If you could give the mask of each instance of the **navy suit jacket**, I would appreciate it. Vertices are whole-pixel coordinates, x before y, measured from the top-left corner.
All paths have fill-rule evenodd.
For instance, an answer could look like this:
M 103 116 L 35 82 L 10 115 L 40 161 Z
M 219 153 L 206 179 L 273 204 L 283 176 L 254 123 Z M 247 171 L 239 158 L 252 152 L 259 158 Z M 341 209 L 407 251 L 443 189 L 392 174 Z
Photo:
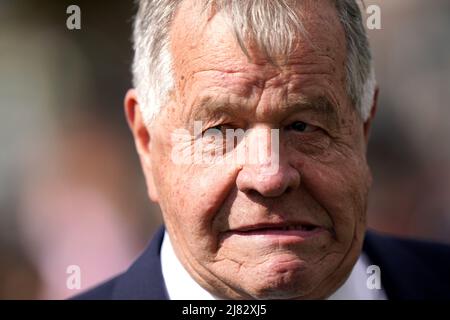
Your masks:
M 363 249 L 372 263 L 379 266 L 381 271 L 381 282 L 388 299 L 450 299 L 450 246 L 428 242 L 402 239 L 378 234 L 374 232 L 368 231 L 365 238 Z M 141 299 L 164 300 L 168 299 L 161 268 L 160 255 L 160 250 L 164 233 L 164 228 L 160 228 L 155 235 L 147 248 L 143 253 L 131 266 L 127 271 L 89 291 L 73 298 L 84 300 L 113 299 Z

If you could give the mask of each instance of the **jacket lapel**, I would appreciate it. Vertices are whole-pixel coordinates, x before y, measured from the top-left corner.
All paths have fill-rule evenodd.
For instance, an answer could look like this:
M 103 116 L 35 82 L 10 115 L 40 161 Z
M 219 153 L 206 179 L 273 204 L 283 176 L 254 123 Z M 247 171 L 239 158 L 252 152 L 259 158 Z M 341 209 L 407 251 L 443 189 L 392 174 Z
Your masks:
M 164 227 L 160 227 L 154 236 L 149 245 L 142 255 L 136 261 L 122 276 L 118 278 L 113 294 L 113 299 L 119 300 L 123 299 L 142 300 L 146 299 L 153 300 L 168 300 L 168 297 L 163 278 L 160 259 L 160 250 L 165 231 Z

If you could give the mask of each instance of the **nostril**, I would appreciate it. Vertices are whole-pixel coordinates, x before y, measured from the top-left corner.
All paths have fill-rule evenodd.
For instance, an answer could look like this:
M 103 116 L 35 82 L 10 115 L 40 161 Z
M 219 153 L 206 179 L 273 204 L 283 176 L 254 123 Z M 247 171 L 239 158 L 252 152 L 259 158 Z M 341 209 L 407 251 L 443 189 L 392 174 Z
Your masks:
M 246 193 L 248 197 L 254 199 L 258 198 L 262 196 L 259 192 L 253 189 L 248 189 Z
M 257 168 L 248 166 L 244 167 L 237 177 L 236 183 L 239 190 L 248 194 L 249 195 L 253 195 L 257 194 L 263 197 L 278 197 L 284 194 L 289 193 L 298 188 L 300 183 L 300 177 L 299 172 L 295 171 L 296 170 L 286 164 L 285 166 L 280 166 L 278 171 L 270 175 L 266 174 Z

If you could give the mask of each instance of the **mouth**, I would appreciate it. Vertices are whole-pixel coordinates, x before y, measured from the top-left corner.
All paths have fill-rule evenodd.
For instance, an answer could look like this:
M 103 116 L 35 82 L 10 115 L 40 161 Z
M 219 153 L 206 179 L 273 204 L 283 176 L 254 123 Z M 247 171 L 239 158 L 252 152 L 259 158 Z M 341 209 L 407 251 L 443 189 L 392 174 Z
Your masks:
M 326 231 L 326 229 L 320 226 L 314 224 L 308 223 L 283 223 L 281 224 L 258 224 L 245 226 L 234 229 L 230 229 L 228 233 L 237 235 L 242 236 L 273 236 L 277 237 L 290 236 L 305 238 L 313 236 L 323 231 Z

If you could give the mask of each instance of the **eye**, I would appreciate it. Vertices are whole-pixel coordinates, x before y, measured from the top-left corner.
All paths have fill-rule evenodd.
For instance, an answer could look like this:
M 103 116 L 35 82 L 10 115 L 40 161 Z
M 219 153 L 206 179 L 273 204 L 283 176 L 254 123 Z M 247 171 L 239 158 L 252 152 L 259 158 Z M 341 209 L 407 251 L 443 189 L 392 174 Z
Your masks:
M 312 132 L 317 130 L 318 128 L 318 127 L 308 124 L 302 121 L 296 121 L 294 122 L 288 126 L 287 125 L 287 130 L 293 130 L 297 132 L 303 132 L 301 133 L 308 132 Z
M 201 137 L 205 138 L 214 136 L 215 138 L 218 133 L 219 133 L 223 136 L 225 136 L 226 132 L 226 129 L 230 128 L 226 125 L 221 124 L 219 125 L 213 126 L 206 129 L 202 132 Z
M 224 136 L 226 134 L 226 130 L 233 129 L 231 130 L 235 130 L 239 127 L 229 123 L 224 123 L 226 124 L 219 124 L 209 128 L 203 133 L 207 134 L 212 132 L 208 130 L 214 129 L 215 130 L 221 131 Z
M 214 126 L 209 129 L 214 129 L 224 132 L 228 127 L 228 126 L 223 124 L 219 124 L 219 125 Z
M 217 131 L 223 132 L 221 133 L 225 135 L 226 125 L 222 125 L 218 125 L 211 127 L 207 128 L 203 133 L 204 136 L 207 136 L 212 134 L 216 134 Z

